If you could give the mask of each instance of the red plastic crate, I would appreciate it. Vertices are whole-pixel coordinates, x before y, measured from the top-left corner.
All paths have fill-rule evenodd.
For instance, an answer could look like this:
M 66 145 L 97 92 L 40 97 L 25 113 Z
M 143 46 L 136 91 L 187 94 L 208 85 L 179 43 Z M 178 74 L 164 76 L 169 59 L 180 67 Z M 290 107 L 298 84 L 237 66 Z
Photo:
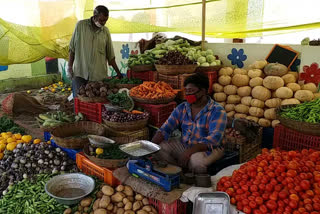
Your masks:
M 168 118 L 176 106 L 176 102 L 170 102 L 169 104 L 153 105 L 149 104 L 135 103 L 136 105 L 142 108 L 146 111 L 150 113 L 149 124 L 157 127 L 161 127 L 162 125 Z
M 76 162 L 77 166 L 84 174 L 91 175 L 95 176 L 102 180 L 106 183 L 111 186 L 116 186 L 120 184 L 119 180 L 118 180 L 112 175 L 113 171 L 109 169 L 102 167 L 99 166 L 90 161 L 88 158 L 86 158 L 83 152 L 81 152 L 76 154 Z
M 184 214 L 188 212 L 186 212 L 187 207 L 187 203 L 185 203 L 179 200 L 177 200 L 171 204 L 167 204 L 163 203 L 160 201 L 153 199 L 149 199 L 149 203 L 155 207 L 158 211 L 158 214 Z
M 156 71 L 147 71 L 137 72 L 129 70 L 127 72 L 127 76 L 130 80 L 132 78 L 139 79 L 140 79 L 144 81 L 152 81 L 156 82 L 157 80 L 157 75 L 158 75 Z
M 75 109 L 75 113 L 78 114 L 80 112 L 85 115 L 86 119 L 87 119 L 94 122 L 101 123 L 102 123 L 102 111 L 103 105 L 106 103 L 93 103 L 83 102 L 81 101 L 77 98 L 74 99 L 75 103 L 74 102 Z
M 296 150 L 309 149 L 313 149 L 320 150 L 320 136 L 315 136 L 304 134 L 288 128 L 280 124 L 275 127 L 274 131 L 273 146 L 275 148 L 279 148 L 285 150 Z

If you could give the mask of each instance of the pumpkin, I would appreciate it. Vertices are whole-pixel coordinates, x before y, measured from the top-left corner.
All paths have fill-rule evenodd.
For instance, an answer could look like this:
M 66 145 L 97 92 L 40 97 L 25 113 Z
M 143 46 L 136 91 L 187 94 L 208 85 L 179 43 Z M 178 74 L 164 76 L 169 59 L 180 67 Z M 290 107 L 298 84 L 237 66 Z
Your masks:
M 213 90 L 215 93 L 219 92 L 223 92 L 224 91 L 224 87 L 218 83 L 214 83 L 212 86 Z
M 222 75 L 224 76 L 220 76 L 218 80 L 218 84 L 219 83 L 224 86 L 229 85 L 231 82 L 231 77 L 230 76 Z
M 242 86 L 244 87 L 239 87 L 237 90 L 237 94 L 242 97 L 248 96 L 251 95 L 251 87 L 247 86 Z
M 289 71 L 288 74 L 292 74 L 297 80 L 299 77 L 299 76 L 298 72 Z
M 239 113 L 235 113 L 237 114 L 234 114 L 234 118 L 239 119 L 244 119 L 248 116 L 245 114 Z
M 235 105 L 233 104 L 226 104 L 225 107 L 226 112 L 230 112 L 235 110 Z
M 290 74 L 287 74 L 281 77 L 284 81 L 285 84 L 292 83 L 296 83 L 296 79 L 294 75 Z
M 228 95 L 233 95 L 237 94 L 237 86 L 233 85 L 226 85 L 224 88 L 224 93 L 226 93 Z
M 245 104 L 244 105 L 250 106 L 252 98 L 251 96 L 245 96 L 247 97 L 242 97 L 241 100 L 241 104 Z
M 249 113 L 251 116 L 260 117 L 264 116 L 264 110 L 262 108 L 254 107 L 250 107 L 249 109 Z
M 250 68 L 257 69 L 262 69 L 269 63 L 265 60 L 258 60 L 260 61 L 255 61 L 251 66 L 250 64 Z
M 246 119 L 250 121 L 252 121 L 258 123 L 259 119 L 258 117 L 251 116 L 247 116 Z
M 263 86 L 269 89 L 274 90 L 278 89 L 279 88 L 284 86 L 284 81 L 281 77 L 275 76 L 266 76 L 268 77 L 264 78 L 263 82 Z
M 244 104 L 239 104 L 235 106 L 235 110 L 237 113 L 241 113 L 246 114 L 249 112 L 249 106 L 243 105 Z
M 231 111 L 227 113 L 227 117 L 234 117 L 234 116 L 236 112 L 235 111 Z
M 290 88 L 286 87 L 281 87 L 276 90 L 276 95 L 278 98 L 287 99 L 292 97 L 293 96 L 293 92 Z
M 271 91 L 268 89 L 262 86 L 257 86 L 252 89 L 252 95 L 253 97 L 262 101 L 264 101 L 270 98 L 271 96 Z
M 243 86 L 247 86 L 249 83 L 249 76 L 241 74 L 237 74 L 232 77 L 232 81 L 233 85 L 235 85 L 239 87 Z
M 227 103 L 230 104 L 237 104 L 241 102 L 241 97 L 238 95 L 229 95 L 227 98 Z
M 230 67 L 224 67 L 220 69 L 219 72 L 219 76 L 224 76 L 222 75 L 231 76 L 233 73 L 233 69 Z
M 320 98 L 320 93 L 314 93 L 314 99 L 316 99 Z
M 248 71 L 244 69 L 237 68 L 235 69 L 234 70 L 233 74 L 235 75 L 236 74 L 240 74 L 247 75 Z
M 301 89 L 301 86 L 299 84 L 295 83 L 288 83 L 286 86 L 292 90 L 294 92 L 295 92 Z
M 281 99 L 279 98 L 271 98 L 273 99 L 269 99 L 265 101 L 265 105 L 270 108 L 276 108 L 280 106 L 281 104 Z
M 227 102 L 219 102 L 219 104 L 223 107 L 225 107 L 226 103 Z
M 269 108 L 271 109 L 266 109 L 264 112 L 264 117 L 267 119 L 273 120 L 276 119 L 276 108 Z
M 286 99 L 282 100 L 281 105 L 285 105 L 296 104 L 300 104 L 300 101 L 298 99 L 294 98 L 289 98 L 291 99 Z
M 223 102 L 227 99 L 227 95 L 226 94 L 222 92 L 217 92 L 219 93 L 215 93 L 213 97 L 215 101 L 219 102 Z
M 250 105 L 253 107 L 264 108 L 264 101 L 263 101 L 256 99 L 252 99 Z
M 260 77 L 254 77 L 256 78 L 252 78 L 249 82 L 249 84 L 252 88 L 256 86 L 262 86 L 263 84 L 263 79 Z
M 271 125 L 271 124 L 270 120 L 269 120 L 265 118 L 260 118 L 258 122 L 259 125 L 263 127 L 270 127 Z
M 301 89 L 304 90 L 308 90 L 314 93 L 316 93 L 318 90 L 317 86 L 313 83 L 309 83 L 302 85 Z
M 264 73 L 268 76 L 280 76 L 280 77 L 288 73 L 288 68 L 284 65 L 277 63 L 271 63 L 267 64 L 264 68 Z
M 278 120 L 273 120 L 272 122 L 272 126 L 274 129 L 276 125 L 280 124 L 280 121 Z
M 261 77 L 263 72 L 261 71 L 263 70 L 257 69 L 253 69 L 248 71 L 248 75 L 250 78 Z
M 314 97 L 314 95 L 311 91 L 307 90 L 299 90 L 295 93 L 294 98 L 295 98 L 302 102 L 311 101 Z

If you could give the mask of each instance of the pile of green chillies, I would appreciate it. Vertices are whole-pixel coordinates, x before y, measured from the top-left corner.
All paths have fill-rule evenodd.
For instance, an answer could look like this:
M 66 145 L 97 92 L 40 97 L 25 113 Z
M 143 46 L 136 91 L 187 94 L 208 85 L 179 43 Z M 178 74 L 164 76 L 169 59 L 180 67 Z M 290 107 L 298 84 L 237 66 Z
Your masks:
M 320 99 L 317 99 L 312 101 L 299 104 L 293 107 L 283 108 L 280 113 L 281 116 L 290 119 L 298 121 L 300 121 L 312 123 L 320 123 Z

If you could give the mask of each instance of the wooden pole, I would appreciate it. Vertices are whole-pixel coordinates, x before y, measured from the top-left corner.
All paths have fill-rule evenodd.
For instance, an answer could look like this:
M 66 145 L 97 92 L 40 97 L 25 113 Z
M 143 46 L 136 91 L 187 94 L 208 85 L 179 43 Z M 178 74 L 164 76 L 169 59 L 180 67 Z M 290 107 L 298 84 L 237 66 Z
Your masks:
M 202 50 L 204 50 L 205 40 L 205 31 L 206 15 L 206 0 L 202 0 L 202 40 L 201 44 Z

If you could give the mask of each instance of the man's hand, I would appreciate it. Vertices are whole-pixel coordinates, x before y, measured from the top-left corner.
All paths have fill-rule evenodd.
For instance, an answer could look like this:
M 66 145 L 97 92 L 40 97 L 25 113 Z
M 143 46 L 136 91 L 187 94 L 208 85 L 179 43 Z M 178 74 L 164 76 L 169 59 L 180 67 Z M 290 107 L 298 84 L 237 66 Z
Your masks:
M 178 162 L 181 167 L 186 168 L 188 165 L 188 163 L 192 154 L 199 152 L 204 152 L 208 150 L 207 146 L 204 144 L 198 144 L 194 145 L 190 148 L 186 149 L 179 159 Z

